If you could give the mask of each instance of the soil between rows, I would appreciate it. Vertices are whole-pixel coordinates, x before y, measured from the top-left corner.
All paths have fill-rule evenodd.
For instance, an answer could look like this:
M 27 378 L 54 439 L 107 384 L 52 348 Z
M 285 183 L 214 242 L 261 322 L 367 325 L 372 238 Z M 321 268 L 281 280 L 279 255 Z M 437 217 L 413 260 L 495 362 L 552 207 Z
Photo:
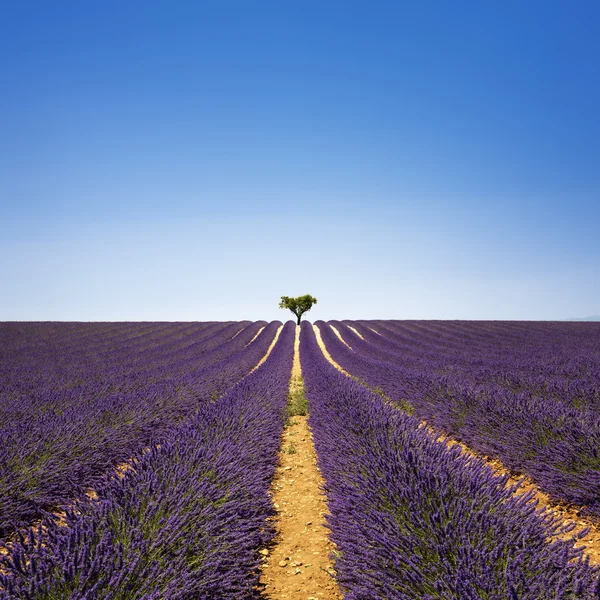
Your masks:
M 328 538 L 329 531 L 326 526 L 327 502 L 322 490 L 323 480 L 316 463 L 316 454 L 307 417 L 302 415 L 291 416 L 284 432 L 277 471 L 271 490 L 274 506 L 277 511 L 275 526 L 278 532 L 273 548 L 261 550 L 263 558 L 261 582 L 265 587 L 267 597 L 273 599 L 340 600 L 342 596 L 336 584 L 334 566 L 330 557 L 335 548 Z M 303 388 L 299 357 L 299 327 L 297 327 L 294 360 L 290 382 L 290 397 Z

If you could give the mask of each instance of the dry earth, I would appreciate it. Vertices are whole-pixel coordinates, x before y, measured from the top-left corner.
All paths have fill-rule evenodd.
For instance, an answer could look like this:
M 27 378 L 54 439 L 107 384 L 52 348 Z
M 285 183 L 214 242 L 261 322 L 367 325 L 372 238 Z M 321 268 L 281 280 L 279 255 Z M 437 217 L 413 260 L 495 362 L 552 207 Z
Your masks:
M 365 339 L 354 327 L 348 326 L 357 336 L 363 340 L 365 340 Z M 373 329 L 372 331 L 374 331 Z
M 264 326 L 260 328 L 250 342 L 249 342 L 243 347 L 245 348 L 255 341 L 256 339 L 262 332 L 265 328 Z M 283 328 L 281 326 L 278 331 L 279 331 Z M 270 352 L 267 352 L 267 356 L 268 354 Z
M 334 579 L 334 566 L 329 557 L 335 549 L 328 537 L 329 532 L 325 524 L 325 515 L 327 511 L 326 497 L 322 491 L 323 480 L 316 464 L 316 454 L 306 416 L 292 416 L 284 432 L 277 471 L 271 490 L 274 506 L 277 511 L 275 525 L 278 533 L 273 548 L 260 550 L 263 558 L 261 583 L 265 586 L 267 598 L 275 599 L 337 600 L 342 598 Z M 303 386 L 299 360 L 299 326 L 296 331 L 295 355 L 290 386 L 291 393 Z
M 283 328 L 282 324 L 278 329 L 267 351 L 254 368 L 249 372 L 251 373 L 257 369 L 266 361 L 278 340 L 281 332 Z M 244 347 L 246 347 L 252 343 L 264 329 L 263 326 L 257 333 L 251 341 Z
M 338 329 L 333 326 L 330 325 L 331 328 L 335 334 L 344 345 L 350 349 L 351 349 L 350 345 L 345 341 L 338 330 Z

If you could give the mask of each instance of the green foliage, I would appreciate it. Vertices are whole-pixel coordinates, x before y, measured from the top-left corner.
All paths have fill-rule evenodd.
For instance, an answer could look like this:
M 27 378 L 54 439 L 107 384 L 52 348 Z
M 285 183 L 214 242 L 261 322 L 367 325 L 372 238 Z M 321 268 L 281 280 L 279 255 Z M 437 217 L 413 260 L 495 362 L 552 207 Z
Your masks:
M 288 417 L 297 416 L 306 416 L 308 413 L 308 402 L 303 385 L 301 388 L 295 390 L 289 394 L 289 401 L 287 409 L 288 411 Z
M 415 408 L 409 400 L 405 398 L 402 398 L 395 401 L 394 404 L 409 415 L 415 415 Z M 389 396 L 387 396 L 382 388 L 378 386 L 370 389 L 375 393 L 382 397 L 386 402 L 390 402 L 391 400 Z M 358 380 L 359 383 L 368 387 L 364 382 Z
M 282 451 L 283 452 L 290 455 L 295 454 L 297 453 L 297 449 L 295 445 L 296 444 L 290 443 L 288 446 L 283 448 Z
M 400 399 L 398 402 L 399 407 L 405 412 L 409 415 L 411 416 L 415 414 L 415 409 L 411 402 L 409 400 L 405 399 Z
M 306 295 L 294 298 L 285 296 L 282 296 L 279 306 L 281 308 L 291 310 L 293 314 L 297 317 L 297 323 L 300 324 L 302 315 L 310 310 L 313 305 L 317 303 L 317 299 L 308 294 Z

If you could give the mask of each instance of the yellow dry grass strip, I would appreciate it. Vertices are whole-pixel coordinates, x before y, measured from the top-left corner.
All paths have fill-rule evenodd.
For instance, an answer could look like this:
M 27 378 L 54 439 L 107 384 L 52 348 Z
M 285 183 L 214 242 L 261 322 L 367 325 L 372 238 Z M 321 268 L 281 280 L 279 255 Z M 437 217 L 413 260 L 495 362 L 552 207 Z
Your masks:
M 262 327 L 261 327 L 255 335 L 244 347 L 245 348 L 247 347 L 255 341 L 256 339 L 262 332 L 265 328 L 264 326 Z
M 230 338 L 229 339 L 228 341 L 231 341 L 245 329 L 245 327 L 242 327 L 242 328 Z
M 330 327 L 336 335 L 340 340 L 343 343 L 349 348 L 351 349 L 350 345 L 347 343 L 341 335 L 337 328 L 332 325 L 329 325 Z
M 351 374 L 344 369 L 332 358 L 325 345 L 322 339 L 320 330 L 318 326 L 313 324 L 313 327 L 318 344 L 327 360 L 337 369 L 346 375 L 352 378 Z
M 278 329 L 267 351 L 254 368 L 249 372 L 252 373 L 257 369 L 266 361 L 278 340 L 281 332 L 283 328 L 282 324 Z
M 328 513 L 326 498 L 322 490 L 323 480 L 316 463 L 316 453 L 306 415 L 292 415 L 284 432 L 277 471 L 270 491 L 277 514 L 275 524 L 278 533 L 273 548 L 260 550 L 263 559 L 261 580 L 266 592 L 266 597 L 273 599 L 338 600 L 342 598 L 334 578 L 335 573 L 330 556 L 334 548 L 329 538 L 324 516 Z M 290 381 L 290 398 L 304 393 L 304 389 L 299 360 L 299 337 L 300 327 L 297 326 L 294 359 Z
M 300 345 L 300 327 L 296 326 L 294 346 L 294 355 L 292 367 L 292 372 L 290 382 L 290 394 L 301 388 L 303 388 L 303 380 L 301 370 L 299 349 Z
M 360 339 L 365 340 L 365 339 L 354 327 L 350 326 L 347 327 L 352 330 Z

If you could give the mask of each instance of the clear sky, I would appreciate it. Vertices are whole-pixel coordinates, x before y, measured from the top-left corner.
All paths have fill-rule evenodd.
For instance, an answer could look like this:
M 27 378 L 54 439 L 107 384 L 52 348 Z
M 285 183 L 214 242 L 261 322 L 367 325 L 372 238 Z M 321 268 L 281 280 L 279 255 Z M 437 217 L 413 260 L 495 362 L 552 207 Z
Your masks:
M 320 300 L 308 318 L 563 319 L 600 313 L 600 2 L 533 0 L 431 2 L 206 0 L 200 2 L 128 0 L 65 1 L 0 2 L 0 320 L 191 320 L 286 319 L 292 315 L 276 308 L 280 296 L 310 293 Z

